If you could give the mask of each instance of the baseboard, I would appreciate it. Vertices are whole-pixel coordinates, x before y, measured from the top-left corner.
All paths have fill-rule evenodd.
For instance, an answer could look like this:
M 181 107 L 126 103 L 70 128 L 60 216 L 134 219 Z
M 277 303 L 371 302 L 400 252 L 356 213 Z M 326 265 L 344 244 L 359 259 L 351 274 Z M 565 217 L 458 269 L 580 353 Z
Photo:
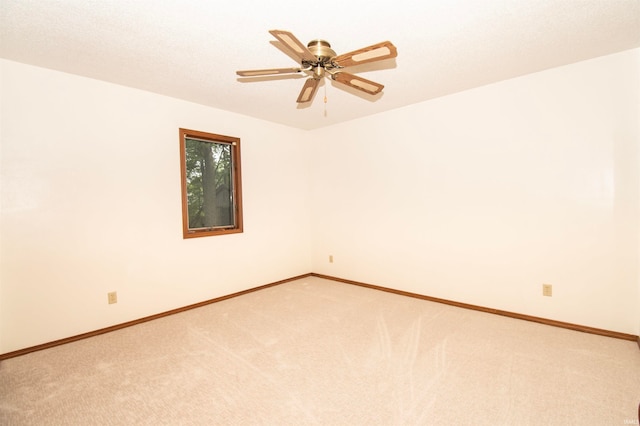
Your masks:
M 321 274 L 311 273 L 311 276 L 364 287 L 396 294 L 449 305 L 467 309 L 475 310 L 494 314 L 543 324 L 587 333 L 631 341 L 637 341 L 640 349 L 640 336 L 580 325 L 538 317 L 506 311 L 475 305 L 458 302 L 389 288 Z
M 223 296 L 153 315 L 85 333 L 22 349 L 0 355 L 0 361 L 38 351 L 73 342 L 125 328 L 200 307 L 243 295 L 292 281 L 312 276 L 339 282 L 425 300 L 494 314 L 548 325 L 588 333 L 637 342 L 640 350 L 640 336 L 601 329 L 537 317 L 464 303 L 404 291 L 327 275 L 315 273 L 307 273 Z
M 114 331 L 157 319 L 204 306 L 225 300 L 243 295 L 264 289 L 288 282 L 304 278 L 311 276 L 311 273 L 304 274 L 263 285 L 227 295 L 186 306 L 157 314 L 119 324 L 93 331 L 61 339 L 30 347 L 10 352 L 4 354 L 0 354 L 0 361 L 34 352 L 73 342 Z

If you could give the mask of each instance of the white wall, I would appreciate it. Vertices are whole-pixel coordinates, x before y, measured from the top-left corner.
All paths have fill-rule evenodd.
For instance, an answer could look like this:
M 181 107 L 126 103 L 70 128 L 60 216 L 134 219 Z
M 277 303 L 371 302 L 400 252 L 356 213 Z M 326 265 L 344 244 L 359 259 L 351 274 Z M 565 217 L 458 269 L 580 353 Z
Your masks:
M 639 334 L 639 266 L 639 106 L 640 50 L 636 49 L 471 90 L 374 116 L 315 131 L 313 191 L 314 271 L 321 273 L 467 303 L 627 333 Z M 542 283 L 553 284 L 554 295 L 550 298 L 541 296 Z M 327 263 L 331 253 L 335 263 Z
M 640 346 L 640 231 L 638 234 L 638 244 L 639 248 L 638 253 L 638 284 L 637 303 L 637 307 L 636 312 L 638 312 L 638 324 L 637 333 L 639 336 L 637 341 Z M 635 109 L 637 128 L 637 139 L 639 140 L 638 145 L 640 146 L 640 107 Z M 640 79 L 635 79 L 635 86 L 630 87 L 631 92 L 635 89 L 639 100 L 640 98 Z M 637 150 L 637 167 L 640 171 L 640 149 L 639 147 Z M 640 63 L 640 57 L 636 57 L 636 67 L 640 68 L 640 65 L 637 64 Z M 638 196 L 640 200 L 640 192 Z M 639 186 L 639 192 L 640 190 L 640 184 Z
M 136 90 L 7 61 L 0 61 L 0 354 L 116 324 L 311 271 L 489 307 L 634 334 L 640 332 L 640 228 L 640 136 L 640 51 L 638 49 L 495 84 L 325 129 L 305 132 Z M 178 127 L 242 137 L 245 233 L 219 237 L 182 240 L 178 137 Z M 554 297 L 541 297 L 541 283 L 553 283 Z M 120 301 L 108 306 L 105 293 L 116 290 Z
M 0 176 L 2 181 L 0 244 L 0 354 L 117 324 L 311 271 L 308 184 L 308 143 L 302 131 L 136 90 L 7 61 L 1 61 L 1 149 Z M 244 204 L 244 234 L 182 240 L 178 127 L 241 137 Z M 107 305 L 108 291 L 118 291 L 118 304 Z

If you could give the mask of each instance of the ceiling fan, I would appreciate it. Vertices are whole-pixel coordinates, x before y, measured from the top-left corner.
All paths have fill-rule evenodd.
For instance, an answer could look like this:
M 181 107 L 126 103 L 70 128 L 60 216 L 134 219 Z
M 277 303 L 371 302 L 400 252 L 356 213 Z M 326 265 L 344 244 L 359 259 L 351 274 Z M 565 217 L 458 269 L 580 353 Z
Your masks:
M 292 54 L 300 61 L 301 67 L 295 68 L 283 68 L 237 71 L 236 74 L 242 77 L 253 77 L 306 72 L 311 72 L 311 76 L 306 81 L 297 99 L 297 103 L 304 103 L 312 100 L 319 85 L 320 80 L 327 75 L 333 80 L 372 95 L 380 93 L 384 87 L 383 85 L 363 78 L 347 72 L 342 71 L 343 68 L 356 65 L 393 58 L 397 57 L 397 49 L 391 42 L 386 41 L 337 56 L 327 41 L 318 39 L 310 42 L 305 46 L 291 32 L 279 30 L 271 30 L 270 33 L 282 43 L 290 49 Z

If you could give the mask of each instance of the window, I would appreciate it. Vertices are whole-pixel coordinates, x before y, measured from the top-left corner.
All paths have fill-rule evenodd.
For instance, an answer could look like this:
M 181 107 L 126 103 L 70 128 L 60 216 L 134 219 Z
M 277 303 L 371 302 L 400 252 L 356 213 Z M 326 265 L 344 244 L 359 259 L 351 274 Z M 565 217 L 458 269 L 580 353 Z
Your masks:
M 180 129 L 181 177 L 182 191 L 183 237 L 188 238 L 226 234 L 243 232 L 242 215 L 240 159 L 240 138 L 231 137 L 184 129 Z

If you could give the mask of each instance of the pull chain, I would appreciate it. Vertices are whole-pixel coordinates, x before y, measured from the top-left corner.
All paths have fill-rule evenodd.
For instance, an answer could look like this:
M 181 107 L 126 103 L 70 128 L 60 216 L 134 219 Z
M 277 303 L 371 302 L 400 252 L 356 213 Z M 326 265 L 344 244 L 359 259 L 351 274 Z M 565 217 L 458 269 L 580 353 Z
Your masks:
M 326 83 L 325 81 L 324 88 L 324 115 L 326 118 L 327 114 L 327 107 L 326 109 L 327 102 L 326 87 Z

